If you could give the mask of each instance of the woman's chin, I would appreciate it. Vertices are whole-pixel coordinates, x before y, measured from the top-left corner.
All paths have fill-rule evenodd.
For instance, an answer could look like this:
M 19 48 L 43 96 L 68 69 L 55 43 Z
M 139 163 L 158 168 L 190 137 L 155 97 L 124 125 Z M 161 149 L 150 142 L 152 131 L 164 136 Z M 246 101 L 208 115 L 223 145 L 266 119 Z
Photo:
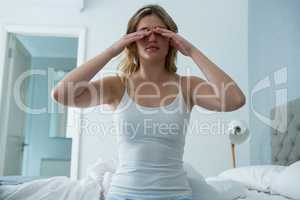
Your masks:
M 148 55 L 144 57 L 144 60 L 150 62 L 155 62 L 160 61 L 164 58 L 161 57 L 161 55 Z
M 145 54 L 146 56 L 151 57 L 156 56 L 161 54 L 161 52 L 159 51 L 146 51 Z
M 143 57 L 144 60 L 149 61 L 159 61 L 165 59 L 165 58 L 161 53 L 157 52 L 158 53 L 150 52 L 152 53 L 145 52 L 145 53 Z

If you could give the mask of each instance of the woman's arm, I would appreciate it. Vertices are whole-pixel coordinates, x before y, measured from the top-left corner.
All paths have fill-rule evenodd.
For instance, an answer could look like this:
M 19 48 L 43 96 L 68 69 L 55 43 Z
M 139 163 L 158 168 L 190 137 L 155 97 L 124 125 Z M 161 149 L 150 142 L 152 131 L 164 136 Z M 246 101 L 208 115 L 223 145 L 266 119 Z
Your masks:
M 118 81 L 118 77 L 110 76 L 94 81 L 90 81 L 111 59 L 121 53 L 126 46 L 131 43 L 141 39 L 150 33 L 143 31 L 136 32 L 125 35 L 111 46 L 101 53 L 87 62 L 78 67 L 74 69 L 63 78 L 55 87 L 52 91 L 52 98 L 58 102 L 64 105 L 75 107 L 88 107 L 97 105 L 102 104 L 109 104 L 113 101 L 114 95 L 114 84 Z
M 89 83 L 89 82 L 95 75 L 98 72 L 104 67 L 107 62 L 109 62 L 112 57 L 110 50 L 111 49 L 107 49 L 95 57 L 89 60 L 89 61 L 74 69 L 70 72 L 56 85 L 52 91 L 52 97 L 58 102 L 64 105 L 68 106 L 77 107 L 81 107 L 77 99 L 80 99 L 80 96 L 85 93 L 89 93 L 89 100 L 94 100 L 97 98 L 92 97 L 92 93 L 96 95 L 98 89 L 98 82 Z M 83 103 L 85 104 L 95 104 L 91 102 L 87 102 Z
M 213 83 L 212 86 L 217 94 L 219 100 L 219 104 L 216 109 L 222 111 L 230 111 L 235 110 L 239 108 L 245 104 L 245 96 L 239 87 L 234 80 L 223 71 L 215 64 L 206 57 L 200 50 L 195 47 L 193 47 L 190 52 L 190 56 L 192 59 L 194 61 L 210 83 Z M 195 81 L 200 83 L 201 81 L 204 86 L 204 84 L 201 80 Z M 196 84 L 191 84 L 194 85 Z
M 224 111 L 231 111 L 235 110 L 239 108 L 245 104 L 245 96 L 238 86 L 230 77 L 211 61 L 198 49 L 178 34 L 166 29 L 157 27 L 155 31 L 160 34 L 171 39 L 169 43 L 178 50 L 184 55 L 192 58 L 199 68 L 204 74 L 208 81 L 206 81 L 196 76 L 190 76 L 187 80 L 190 87 L 189 93 L 192 106 L 197 105 L 204 107 L 211 110 Z

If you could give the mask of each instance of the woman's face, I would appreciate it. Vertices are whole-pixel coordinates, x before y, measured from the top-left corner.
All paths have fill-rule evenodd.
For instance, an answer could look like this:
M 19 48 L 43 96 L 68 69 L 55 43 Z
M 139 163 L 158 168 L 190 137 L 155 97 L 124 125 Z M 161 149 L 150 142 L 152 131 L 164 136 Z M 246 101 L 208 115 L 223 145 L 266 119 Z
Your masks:
M 137 26 L 136 31 L 143 30 L 149 30 L 152 32 L 147 36 L 146 36 L 140 40 L 136 41 L 137 49 L 140 60 L 141 59 L 149 61 L 152 61 L 165 59 L 167 54 L 168 54 L 169 48 L 169 39 L 153 31 L 154 28 L 157 27 L 167 28 L 160 18 L 155 15 L 150 15 L 146 16 L 140 20 Z

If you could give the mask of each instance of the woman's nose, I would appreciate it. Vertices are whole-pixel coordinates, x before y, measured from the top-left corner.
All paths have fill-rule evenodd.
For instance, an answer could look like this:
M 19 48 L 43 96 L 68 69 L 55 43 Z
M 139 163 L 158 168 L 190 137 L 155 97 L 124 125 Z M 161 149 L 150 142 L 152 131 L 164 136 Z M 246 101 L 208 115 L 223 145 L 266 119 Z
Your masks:
M 149 35 L 149 41 L 155 41 L 156 39 L 156 35 L 154 31 L 152 29 Z

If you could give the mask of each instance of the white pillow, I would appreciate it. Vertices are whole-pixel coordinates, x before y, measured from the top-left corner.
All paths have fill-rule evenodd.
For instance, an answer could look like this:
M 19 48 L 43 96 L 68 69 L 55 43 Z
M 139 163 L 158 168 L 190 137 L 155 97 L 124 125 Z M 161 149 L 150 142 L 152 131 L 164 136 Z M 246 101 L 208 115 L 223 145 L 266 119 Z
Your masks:
M 247 187 L 249 189 L 251 189 L 266 192 L 270 192 L 270 189 L 272 181 L 286 168 L 285 166 L 273 165 L 261 165 L 257 166 L 250 166 L 231 169 L 225 171 L 219 175 L 219 177 L 236 181 L 241 183 Z
M 184 164 L 184 168 L 187 173 L 187 176 L 189 184 L 192 190 L 192 199 L 199 200 L 229 200 L 236 199 L 240 197 L 245 197 L 245 192 L 243 192 L 243 188 L 242 186 L 238 186 L 239 184 L 233 181 L 213 180 L 209 180 L 209 182 L 206 182 L 206 181 L 201 174 L 194 169 L 190 164 L 185 162 Z
M 205 180 L 198 179 L 194 178 L 188 177 L 188 180 L 190 185 L 192 189 L 192 199 L 199 200 L 225 200 L 217 190 L 213 187 L 205 182 Z M 225 199 L 228 200 L 230 199 Z
M 214 177 L 210 178 L 207 178 L 206 181 L 209 185 L 213 186 L 225 199 L 231 199 L 246 198 L 247 196 L 247 190 L 244 185 L 236 181 L 223 179 L 219 177 Z
M 293 199 L 300 200 L 300 161 L 299 161 L 289 166 L 278 176 L 277 177 L 271 185 L 271 193 L 274 194 L 279 194 Z

